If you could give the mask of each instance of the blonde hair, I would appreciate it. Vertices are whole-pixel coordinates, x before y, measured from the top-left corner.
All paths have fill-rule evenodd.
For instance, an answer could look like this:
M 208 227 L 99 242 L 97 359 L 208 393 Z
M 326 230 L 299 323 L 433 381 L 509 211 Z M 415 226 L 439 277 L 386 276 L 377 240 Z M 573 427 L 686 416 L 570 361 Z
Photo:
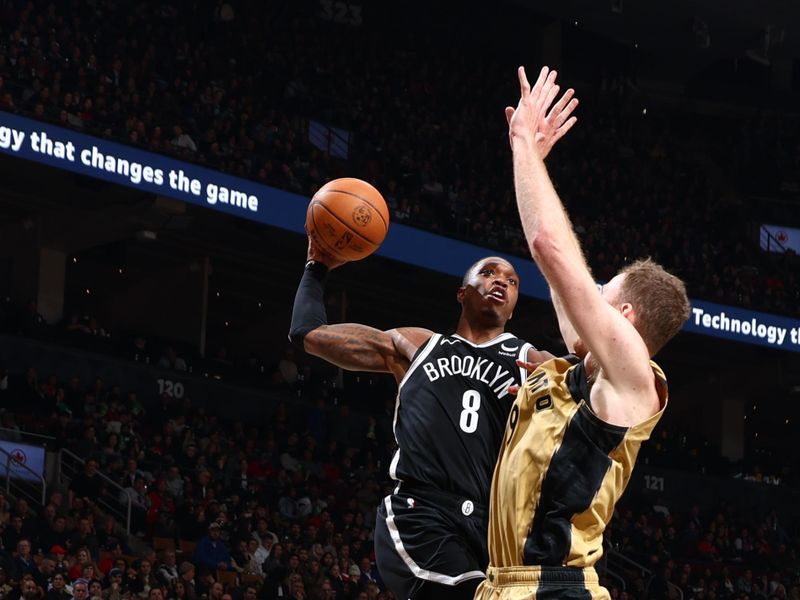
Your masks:
M 662 266 L 648 258 L 634 262 L 621 270 L 620 274 L 625 275 L 621 288 L 620 301 L 633 304 L 635 319 L 634 324 L 645 342 L 651 356 L 655 355 L 671 338 L 675 336 L 690 316 L 690 306 L 684 282 L 677 277 L 667 272 Z

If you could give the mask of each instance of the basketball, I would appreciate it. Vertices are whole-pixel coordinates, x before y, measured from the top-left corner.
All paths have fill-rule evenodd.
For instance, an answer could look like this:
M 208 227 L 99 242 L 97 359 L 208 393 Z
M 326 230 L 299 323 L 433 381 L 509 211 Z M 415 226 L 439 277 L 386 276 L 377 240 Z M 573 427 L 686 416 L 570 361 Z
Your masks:
M 373 253 L 385 239 L 389 224 L 389 212 L 385 201 L 379 191 L 369 183 L 355 178 L 340 178 L 329 182 L 317 191 L 309 205 L 306 217 L 306 229 L 308 234 L 321 250 L 342 260 L 353 261 L 362 259 Z

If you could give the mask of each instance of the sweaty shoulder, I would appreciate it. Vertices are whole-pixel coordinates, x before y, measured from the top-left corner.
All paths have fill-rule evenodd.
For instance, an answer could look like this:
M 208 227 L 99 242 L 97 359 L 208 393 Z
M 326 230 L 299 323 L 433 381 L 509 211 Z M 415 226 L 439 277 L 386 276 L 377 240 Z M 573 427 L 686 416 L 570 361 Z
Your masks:
M 651 379 L 646 388 L 619 393 L 602 374 L 596 377 L 593 384 L 589 385 L 585 362 L 581 361 L 569 372 L 567 380 L 574 398 L 576 392 L 586 399 L 593 412 L 603 421 L 611 425 L 633 428 L 644 425 L 661 417 L 668 401 L 668 390 L 666 377 L 662 369 L 654 362 L 650 360 Z
M 410 363 L 418 351 L 423 346 L 429 341 L 434 332 L 423 328 L 413 327 L 402 327 L 387 331 L 391 337 L 398 355 Z

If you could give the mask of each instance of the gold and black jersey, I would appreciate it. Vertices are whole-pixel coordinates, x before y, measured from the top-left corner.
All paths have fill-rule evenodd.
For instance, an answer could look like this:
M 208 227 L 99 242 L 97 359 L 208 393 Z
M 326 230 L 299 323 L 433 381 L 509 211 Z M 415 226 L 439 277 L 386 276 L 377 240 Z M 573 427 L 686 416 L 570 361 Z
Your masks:
M 663 371 L 651 361 L 662 409 L 656 414 L 634 427 L 619 427 L 604 422 L 591 410 L 589 391 L 584 364 L 571 357 L 553 359 L 541 365 L 527 380 L 517 397 L 508 419 L 505 437 L 493 478 L 490 505 L 489 548 L 491 565 L 498 567 L 527 566 L 553 566 L 590 567 L 602 556 L 602 534 L 630 478 L 641 443 L 647 440 L 667 404 L 667 386 Z

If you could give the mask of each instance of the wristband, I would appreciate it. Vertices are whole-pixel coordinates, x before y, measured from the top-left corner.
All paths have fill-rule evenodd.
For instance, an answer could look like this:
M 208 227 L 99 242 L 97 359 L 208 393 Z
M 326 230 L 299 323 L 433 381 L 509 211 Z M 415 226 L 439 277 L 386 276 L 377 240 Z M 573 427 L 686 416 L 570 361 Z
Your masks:
M 329 273 L 329 268 L 323 263 L 319 261 L 311 259 L 306 262 L 304 269 L 307 271 L 309 271 L 319 279 L 323 279 Z

